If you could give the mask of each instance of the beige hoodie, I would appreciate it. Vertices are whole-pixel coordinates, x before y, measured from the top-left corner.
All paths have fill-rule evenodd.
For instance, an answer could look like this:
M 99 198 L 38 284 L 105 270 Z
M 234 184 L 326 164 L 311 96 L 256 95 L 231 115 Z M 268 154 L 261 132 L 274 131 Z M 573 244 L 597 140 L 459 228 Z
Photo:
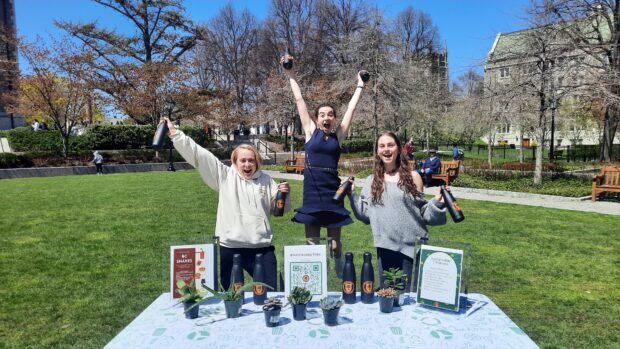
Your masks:
M 229 167 L 225 165 L 210 152 L 197 144 L 189 137 L 177 129 L 172 139 L 175 148 L 185 160 L 197 169 L 203 180 L 208 186 L 219 193 L 215 234 L 220 240 L 220 245 L 231 248 L 258 248 L 270 246 L 273 234 L 269 219 L 270 212 L 277 193 L 277 183 L 268 175 L 260 170 L 256 171 L 250 180 L 245 179 L 237 170 L 235 164 Z M 286 195 L 285 212 L 290 211 L 290 195 Z

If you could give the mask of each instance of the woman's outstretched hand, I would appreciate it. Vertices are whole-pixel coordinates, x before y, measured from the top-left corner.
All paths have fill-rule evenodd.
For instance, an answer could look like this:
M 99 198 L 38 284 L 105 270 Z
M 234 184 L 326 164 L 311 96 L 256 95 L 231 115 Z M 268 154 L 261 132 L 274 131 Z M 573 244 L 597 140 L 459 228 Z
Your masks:
M 441 194 L 441 190 L 438 190 L 437 194 L 435 195 L 435 199 L 437 202 L 444 203 L 443 195 Z M 445 189 L 449 192 L 451 192 L 451 188 L 450 186 L 446 186 Z
M 168 132 L 168 136 L 171 137 L 176 133 L 176 129 L 170 119 L 166 117 L 161 117 L 158 125 L 163 124 L 161 123 L 166 122 L 167 124 Z

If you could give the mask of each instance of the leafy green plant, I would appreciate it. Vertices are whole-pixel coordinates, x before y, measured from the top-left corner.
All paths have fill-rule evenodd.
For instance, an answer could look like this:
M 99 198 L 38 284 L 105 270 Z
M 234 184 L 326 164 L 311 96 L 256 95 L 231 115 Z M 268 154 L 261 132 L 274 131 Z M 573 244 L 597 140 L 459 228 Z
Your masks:
M 188 285 L 184 280 L 178 279 L 176 283 L 178 288 L 178 293 L 182 296 L 179 300 L 180 303 L 185 303 L 200 302 L 204 298 L 204 294 L 197 290 L 195 283 L 195 279 L 192 279 L 191 283 Z
M 382 288 L 377 291 L 377 295 L 378 297 L 387 298 L 396 298 L 398 295 L 396 290 L 390 287 L 386 288 Z
M 384 270 L 383 275 L 385 278 L 385 284 L 386 288 L 392 288 L 396 290 L 403 290 L 405 287 L 405 283 L 407 278 L 404 272 L 398 268 L 391 268 L 388 270 Z
M 310 291 L 303 287 L 294 287 L 291 293 L 287 298 L 290 303 L 295 305 L 302 304 L 307 304 L 312 298 Z
M 271 297 L 264 301 L 263 309 L 264 311 L 268 311 L 272 310 L 281 309 L 282 305 L 282 304 L 281 300 L 275 297 Z
M 332 297 L 325 297 L 320 300 L 320 308 L 323 310 L 331 310 L 340 308 L 344 303 L 345 302 L 341 298 L 337 299 Z
M 202 287 L 211 293 L 212 293 L 212 296 L 208 297 L 209 299 L 213 298 L 218 299 L 225 301 L 237 301 L 242 299 L 244 292 L 252 290 L 255 285 L 261 285 L 271 290 L 273 290 L 272 286 L 259 282 L 252 282 L 244 285 L 236 290 L 234 288 L 234 282 L 231 282 L 229 289 L 226 292 L 223 288 L 220 283 L 220 292 L 216 291 L 203 283 Z

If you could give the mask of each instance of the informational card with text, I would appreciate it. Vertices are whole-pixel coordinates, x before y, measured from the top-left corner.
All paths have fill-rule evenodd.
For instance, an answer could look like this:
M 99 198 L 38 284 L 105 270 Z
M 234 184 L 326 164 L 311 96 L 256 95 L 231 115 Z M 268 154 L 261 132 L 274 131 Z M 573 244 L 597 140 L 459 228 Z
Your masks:
M 419 273 L 417 295 L 417 303 L 434 307 L 459 312 L 459 305 L 462 267 L 463 263 L 463 251 L 461 250 L 425 245 L 421 245 L 420 256 Z
M 326 246 L 322 245 L 301 245 L 297 246 L 284 246 L 284 255 L 285 275 L 284 279 L 285 289 L 285 296 L 288 296 L 294 287 L 303 287 L 309 290 L 312 295 L 327 296 L 327 271 Z
M 200 291 L 202 282 L 203 283 L 215 290 L 214 279 L 215 268 L 214 257 L 214 244 L 201 244 L 196 245 L 170 246 L 170 279 L 172 300 L 177 299 L 181 297 L 177 290 L 176 284 L 177 280 L 183 280 L 188 286 L 194 278 L 196 286 Z

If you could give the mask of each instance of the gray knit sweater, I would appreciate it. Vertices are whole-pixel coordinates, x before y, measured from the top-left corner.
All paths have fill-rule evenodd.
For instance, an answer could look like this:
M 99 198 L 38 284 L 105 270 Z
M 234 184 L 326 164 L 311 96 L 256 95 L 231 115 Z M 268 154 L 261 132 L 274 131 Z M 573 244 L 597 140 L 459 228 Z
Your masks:
M 412 258 L 415 254 L 415 243 L 419 238 L 428 236 L 427 225 L 441 225 L 446 223 L 446 217 L 444 205 L 434 199 L 428 201 L 423 198 L 415 198 L 404 193 L 395 182 L 384 182 L 384 191 L 382 195 L 383 205 L 373 205 L 371 191 L 372 175 L 365 180 L 367 184 L 362 190 L 360 195 L 354 193 L 350 194 L 351 204 L 355 216 L 364 223 L 371 225 L 375 246 L 398 252 Z

